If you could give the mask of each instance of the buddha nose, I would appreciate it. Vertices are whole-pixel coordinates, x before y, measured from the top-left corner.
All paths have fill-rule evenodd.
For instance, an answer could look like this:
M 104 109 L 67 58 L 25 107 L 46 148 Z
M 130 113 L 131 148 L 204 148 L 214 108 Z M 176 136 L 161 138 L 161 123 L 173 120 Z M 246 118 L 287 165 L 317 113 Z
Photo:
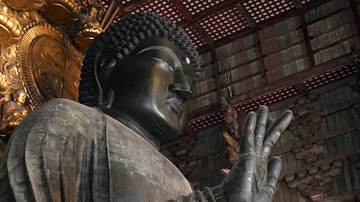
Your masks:
M 170 84 L 169 88 L 170 92 L 172 92 L 176 97 L 178 99 L 183 103 L 184 103 L 191 97 L 192 93 L 190 86 L 186 80 L 184 81 L 186 82 L 176 83 Z

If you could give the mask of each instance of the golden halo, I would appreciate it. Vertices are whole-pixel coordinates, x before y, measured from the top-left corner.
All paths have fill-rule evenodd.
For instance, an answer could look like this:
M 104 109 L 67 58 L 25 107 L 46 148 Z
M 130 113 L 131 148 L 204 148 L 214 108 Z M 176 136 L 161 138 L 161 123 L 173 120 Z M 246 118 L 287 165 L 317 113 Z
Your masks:
M 23 37 L 17 47 L 18 52 L 17 63 L 21 79 L 29 96 L 31 102 L 35 107 L 52 98 L 59 97 L 77 100 L 78 94 L 77 83 L 79 82 L 82 63 L 82 56 L 74 47 L 60 32 L 50 25 L 46 23 L 35 24 L 28 25 Z
M 21 38 L 22 34 L 20 25 L 18 21 L 13 17 L 7 13 L 5 9 L 0 9 L 0 45 L 3 46 L 7 46 L 16 43 Z

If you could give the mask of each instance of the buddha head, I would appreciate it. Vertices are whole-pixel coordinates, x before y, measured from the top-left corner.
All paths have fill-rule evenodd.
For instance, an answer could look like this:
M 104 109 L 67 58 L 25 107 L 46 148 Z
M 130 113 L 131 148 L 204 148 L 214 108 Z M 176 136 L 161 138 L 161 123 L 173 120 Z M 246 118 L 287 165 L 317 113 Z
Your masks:
M 25 103 L 27 95 L 24 89 L 19 89 L 15 91 L 13 95 L 14 101 L 21 106 Z
M 94 20 L 98 19 L 97 18 L 98 11 L 99 9 L 94 5 L 90 4 L 86 9 L 86 13 Z
M 111 26 L 107 30 L 94 40 L 87 52 L 83 65 L 79 90 L 79 101 L 86 105 L 99 107 L 107 114 L 116 118 L 128 116 L 129 124 L 138 125 L 155 139 L 162 143 L 172 140 L 180 135 L 186 123 L 188 102 L 191 95 L 195 77 L 199 76 L 200 65 L 198 55 L 190 40 L 182 29 L 171 23 L 164 18 L 152 13 L 139 13 L 122 19 Z

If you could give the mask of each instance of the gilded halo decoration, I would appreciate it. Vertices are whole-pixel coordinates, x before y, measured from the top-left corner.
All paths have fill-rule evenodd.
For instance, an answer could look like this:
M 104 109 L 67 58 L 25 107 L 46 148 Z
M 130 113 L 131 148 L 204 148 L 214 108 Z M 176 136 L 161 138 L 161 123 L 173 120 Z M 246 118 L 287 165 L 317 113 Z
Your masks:
M 5 0 L 5 1 L 9 7 L 13 8 L 14 10 L 25 11 L 36 11 L 38 10 L 44 5 L 45 1 L 46 0 Z
M 24 35 L 17 47 L 18 52 L 17 63 L 21 79 L 30 99 L 31 103 L 35 107 L 52 98 L 67 98 L 73 100 L 77 100 L 82 60 L 81 55 L 67 39 L 56 29 L 49 24 L 45 23 L 33 23 L 26 27 Z
M 56 24 L 61 24 L 63 25 L 68 23 L 72 23 L 78 20 L 81 13 L 81 8 L 75 0 L 47 0 L 45 4 L 39 11 L 43 14 L 45 18 L 52 22 Z
M 102 32 L 102 29 L 100 27 L 91 25 L 82 29 L 82 30 L 75 34 L 75 37 L 74 37 L 76 45 L 77 45 L 82 52 L 86 52 L 86 51 L 95 38 L 96 37 Z
M 15 43 L 19 41 L 22 35 L 21 28 L 20 24 L 7 8 L 1 5 L 0 6 L 0 45 L 3 46 L 7 46 Z

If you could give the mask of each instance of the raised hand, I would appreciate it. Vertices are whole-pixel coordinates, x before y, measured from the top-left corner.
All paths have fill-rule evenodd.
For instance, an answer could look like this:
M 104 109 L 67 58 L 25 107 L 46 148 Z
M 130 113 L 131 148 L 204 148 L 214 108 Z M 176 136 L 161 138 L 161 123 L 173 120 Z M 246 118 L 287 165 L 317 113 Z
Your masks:
M 273 147 L 292 120 L 293 115 L 291 111 L 289 110 L 284 111 L 280 117 L 274 121 L 273 121 L 268 118 L 268 108 L 265 106 L 260 106 L 257 116 L 253 111 L 248 113 L 243 130 L 239 155 L 230 172 L 225 178 L 221 184 L 211 189 L 213 196 L 217 201 L 246 202 L 254 201 L 259 202 L 268 202 L 272 201 L 281 169 L 281 159 L 278 157 L 272 157 L 269 161 L 269 156 Z

